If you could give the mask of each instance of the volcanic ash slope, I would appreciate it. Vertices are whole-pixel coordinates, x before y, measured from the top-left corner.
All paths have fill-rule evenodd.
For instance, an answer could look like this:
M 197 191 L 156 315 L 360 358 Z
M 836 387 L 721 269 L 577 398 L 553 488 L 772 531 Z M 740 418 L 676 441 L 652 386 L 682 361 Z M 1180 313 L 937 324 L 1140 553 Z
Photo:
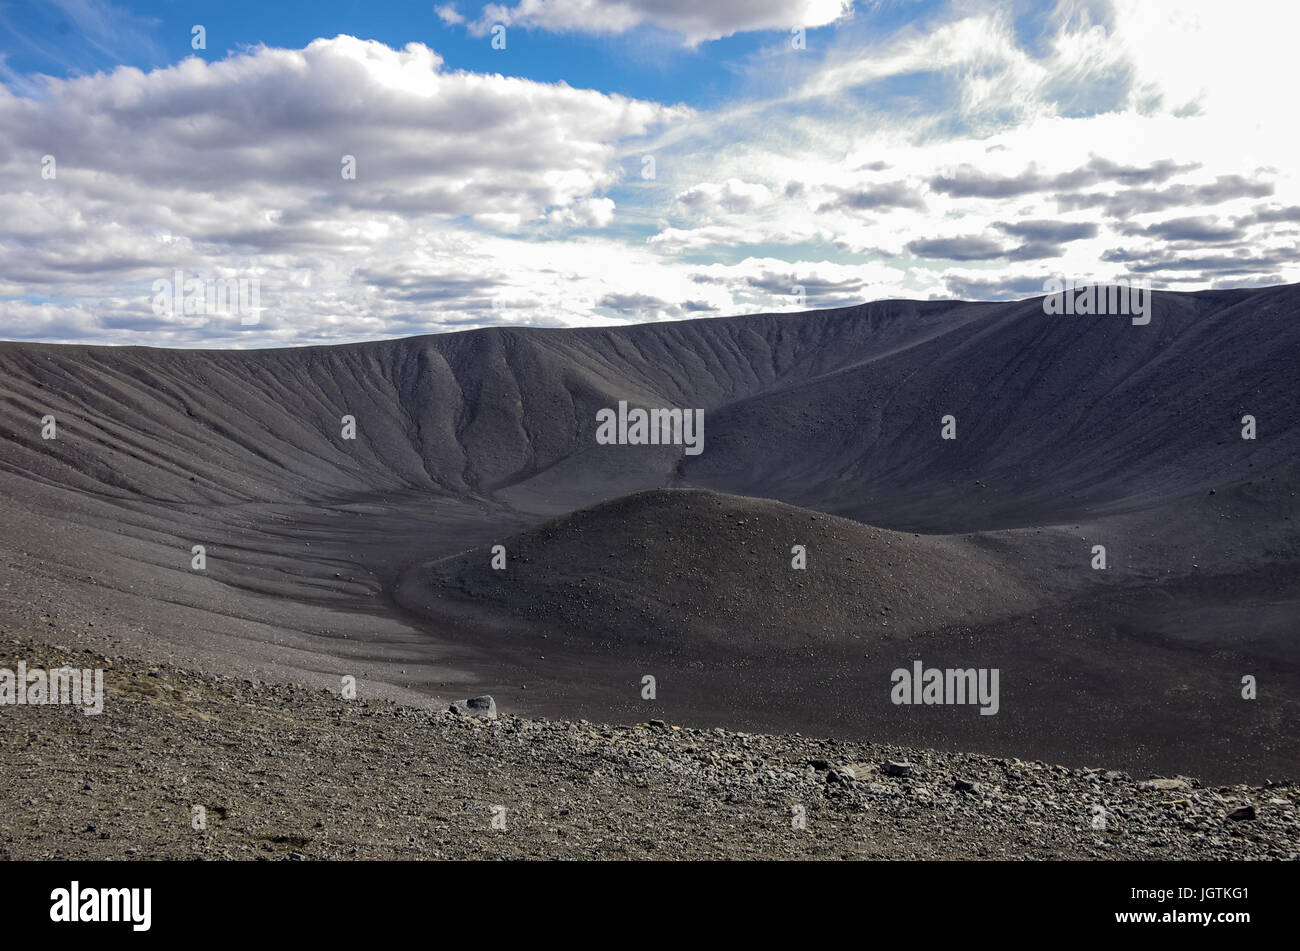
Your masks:
M 749 649 L 844 641 L 936 628 L 963 621 L 1018 614 L 1031 609 L 1042 597 L 1038 584 L 1024 569 L 1010 571 L 996 545 L 978 536 L 923 536 L 894 532 L 776 502 L 692 489 L 643 491 L 584 509 L 504 540 L 505 568 L 493 568 L 493 546 L 485 546 L 417 567 L 402 585 L 405 605 L 433 617 L 468 619 L 472 610 L 499 627 L 518 625 L 560 632 L 569 638 L 612 646 L 637 643 L 669 648 L 686 644 Z M 796 569 L 795 545 L 806 551 L 806 569 Z

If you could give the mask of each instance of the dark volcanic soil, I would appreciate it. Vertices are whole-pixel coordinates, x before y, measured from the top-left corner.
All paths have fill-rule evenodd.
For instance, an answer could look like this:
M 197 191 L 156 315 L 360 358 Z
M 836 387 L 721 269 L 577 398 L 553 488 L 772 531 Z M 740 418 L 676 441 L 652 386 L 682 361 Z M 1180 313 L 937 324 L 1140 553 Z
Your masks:
M 403 599 L 453 599 L 461 614 L 495 608 L 532 627 L 592 640 L 594 647 L 620 651 L 644 645 L 678 652 L 688 646 L 756 653 L 771 648 L 810 650 L 848 641 L 868 645 L 885 637 L 934 629 L 972 618 L 986 620 L 1023 614 L 1059 594 L 1071 576 L 1026 556 L 1025 549 L 1060 559 L 1061 540 L 908 535 L 773 502 L 698 490 L 653 490 L 627 496 L 572 514 L 505 540 L 505 568 L 493 569 L 491 545 L 414 568 L 401 590 Z M 795 568 L 795 545 L 804 548 L 803 568 Z
M 938 537 L 895 533 L 777 503 L 696 490 L 658 490 L 620 498 L 498 541 L 506 548 L 506 568 L 493 570 L 490 545 L 410 569 L 399 588 L 399 600 L 453 640 L 506 658 L 531 649 L 552 680 L 540 699 L 525 695 L 521 708 L 601 720 L 640 716 L 643 677 L 654 676 L 662 714 L 682 723 L 856 738 L 886 737 L 910 745 L 1008 755 L 1032 755 L 1074 764 L 1105 762 L 1135 771 L 1195 770 L 1217 780 L 1296 776 L 1295 737 L 1300 734 L 1300 675 L 1289 638 L 1300 606 L 1300 576 L 1290 570 L 1150 583 L 1133 571 L 1110 585 L 1088 566 L 1089 539 L 1065 528 Z M 997 715 L 981 716 L 975 707 L 897 705 L 891 702 L 892 671 L 925 666 L 999 669 L 1001 698 Z M 1267 669 L 1267 688 L 1256 700 L 1243 700 L 1241 677 Z M 807 547 L 807 568 L 791 569 L 792 543 Z M 532 688 L 533 671 L 521 663 L 517 675 Z
M 498 329 L 335 347 L 224 353 L 0 343 L 0 632 L 215 673 L 328 687 L 353 674 L 370 696 L 438 707 L 454 697 L 490 691 L 508 713 L 629 722 L 645 719 L 642 677 L 657 677 L 659 717 L 679 724 L 884 742 L 1251 783 L 1300 775 L 1300 400 L 1300 287 L 1157 295 L 1150 326 L 1109 318 L 1046 318 L 1039 303 L 885 302 L 802 315 L 745 317 L 587 330 Z M 928 666 L 1000 669 L 1002 698 L 996 717 L 965 707 L 898 707 L 889 702 L 890 671 L 919 659 Z M 619 403 L 705 410 L 705 450 L 596 444 L 595 412 Z M 511 554 L 501 578 L 485 567 L 485 551 L 500 542 Z M 789 570 L 792 544 L 808 545 L 808 571 Z M 957 417 L 957 440 L 939 439 L 945 414 Z M 1240 438 L 1245 414 L 1257 418 L 1258 439 Z M 45 415 L 58 419 L 58 439 L 40 438 Z M 1241 698 L 1244 676 L 1258 679 L 1258 699 Z M 1107 547 L 1107 569 L 1090 568 L 1096 544 Z M 357 439 L 342 439 L 342 417 L 355 417 Z M 206 547 L 206 568 L 191 567 L 193 545 Z
M 1294 859 L 1300 856 L 1299 787 L 1206 787 L 1193 779 L 1148 777 L 1009 759 L 935 753 L 892 746 L 682 728 L 657 722 L 625 726 L 503 717 L 493 722 L 290 686 L 271 686 L 6 638 L 0 645 L 0 665 L 107 667 L 105 712 L 91 717 L 64 706 L 6 708 L 0 735 L 0 783 L 7 801 L 0 813 L 0 859 L 92 859 L 765 858 Z M 195 805 L 204 808 L 206 829 L 193 828 Z M 496 808 L 504 806 L 505 829 L 491 827 Z M 802 807 L 805 828 L 794 829 L 795 807 Z

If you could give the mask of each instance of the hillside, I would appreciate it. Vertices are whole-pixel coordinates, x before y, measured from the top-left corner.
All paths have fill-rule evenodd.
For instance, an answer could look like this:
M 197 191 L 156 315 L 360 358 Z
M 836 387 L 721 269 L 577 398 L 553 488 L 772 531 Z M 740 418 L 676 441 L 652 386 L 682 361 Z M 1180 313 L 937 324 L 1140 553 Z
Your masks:
M 935 629 L 973 618 L 983 620 L 1027 612 L 1062 584 L 1039 565 L 1036 585 L 1018 559 L 985 539 L 902 534 L 770 501 L 697 490 L 655 490 L 637 493 L 570 514 L 504 540 L 505 568 L 493 569 L 491 545 L 416 567 L 405 579 L 404 594 L 436 614 L 440 607 L 485 615 L 495 609 L 522 622 L 618 650 L 638 643 L 675 648 L 705 644 L 739 651 L 823 646 Z M 793 568 L 793 546 L 803 546 L 804 569 Z
M 109 670 L 109 689 L 121 699 L 112 715 L 90 718 L 62 709 L 52 730 L 49 711 L 27 706 L 11 710 L 15 728 L 0 732 L 0 779 L 10 798 L 0 817 L 0 859 L 171 860 L 687 859 L 802 860 L 878 859 L 1295 859 L 1300 853 L 1296 830 L 1297 785 L 1214 787 L 1192 778 L 1149 782 L 1146 774 L 914 749 L 893 745 L 691 728 L 642 720 L 622 725 L 503 716 L 491 722 L 369 699 L 345 701 L 329 692 L 210 676 L 118 656 Z M 24 656 L 47 666 L 105 664 L 108 658 L 6 642 L 0 650 L 0 665 Z M 197 833 L 190 823 L 194 804 L 204 805 L 206 828 Z M 495 807 L 505 807 L 506 831 L 490 827 Z M 805 828 L 792 828 L 793 806 L 803 807 Z M 147 736 L 167 754 L 140 751 Z M 907 775 L 890 775 L 890 763 L 905 763 Z M 1107 826 L 1093 828 L 1100 807 Z
M 506 710 L 608 719 L 630 716 L 646 674 L 659 676 L 666 710 L 682 722 L 855 737 L 886 736 L 918 745 L 1260 778 L 1298 767 L 1292 737 L 1300 720 L 1299 410 L 1293 384 L 1300 361 L 1300 286 L 1157 295 L 1149 326 L 1109 317 L 1046 317 L 1040 302 L 885 301 L 835 310 L 574 330 L 503 328 L 341 346 L 243 352 L 0 343 L 0 501 L 11 514 L 0 542 L 0 619 L 10 630 L 219 671 L 329 685 L 350 673 L 387 696 L 432 703 L 469 690 L 494 692 Z M 1007 697 L 998 717 L 890 705 L 889 672 L 916 661 L 1002 669 Z M 687 456 L 680 446 L 600 445 L 597 412 L 621 404 L 703 411 L 704 452 Z M 484 557 L 496 543 L 507 546 L 510 570 L 494 573 Z M 1260 679 L 1258 702 L 1240 700 L 1242 675 Z M 808 570 L 789 569 L 792 545 L 807 545 Z M 1241 439 L 1242 416 L 1254 416 L 1259 437 Z M 956 417 L 956 440 L 939 438 L 946 415 Z M 56 417 L 57 439 L 41 439 L 45 416 Z M 1191 752 L 1176 739 L 1192 728 L 1201 739 Z M 1106 571 L 1091 567 L 1097 545 L 1107 549 Z

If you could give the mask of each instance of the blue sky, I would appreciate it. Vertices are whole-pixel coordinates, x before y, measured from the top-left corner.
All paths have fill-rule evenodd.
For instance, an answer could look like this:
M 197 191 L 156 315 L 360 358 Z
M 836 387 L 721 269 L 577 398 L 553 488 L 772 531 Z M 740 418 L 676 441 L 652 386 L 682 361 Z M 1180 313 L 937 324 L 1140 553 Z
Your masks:
M 258 2 L 174 2 L 170 0 L 117 4 L 85 0 L 34 2 L 0 2 L 0 40 L 8 68 L 18 75 L 40 73 L 64 77 L 130 65 L 146 70 L 172 65 L 190 55 L 217 60 L 231 50 L 260 45 L 300 49 L 316 38 L 343 34 L 378 41 L 398 50 L 413 41 L 437 49 L 449 68 L 525 77 L 643 98 L 705 106 L 716 104 L 742 89 L 736 67 L 765 49 L 785 42 L 784 30 L 763 30 L 735 34 L 695 44 L 682 34 L 651 22 L 629 32 L 590 34 L 529 29 L 513 46 L 507 38 L 506 55 L 466 29 L 439 16 L 437 8 L 450 8 L 471 19 L 487 5 L 470 3 L 314 2 L 309 11 L 297 4 Z M 854 17 L 806 30 L 814 47 L 831 35 L 895 29 L 901 25 L 922 22 L 945 5 L 935 2 L 907 2 L 861 7 Z M 196 23 L 207 28 L 208 50 L 193 51 L 191 30 Z M 1035 30 L 1035 10 L 1017 17 L 1024 30 Z
M 1015 298 L 1040 293 L 1046 281 L 1140 279 L 1174 290 L 1294 282 L 1300 199 L 1293 172 L 1296 137 L 1281 117 L 1297 71 L 1286 43 L 1300 21 L 1287 4 L 1148 0 L 716 0 L 508 0 L 502 3 L 216 3 L 0 2 L 0 338 L 180 346 L 266 346 L 367 339 L 494 324 L 569 326 L 805 309 L 889 297 Z M 244 291 L 243 305 L 214 307 L 213 288 L 227 283 Z M 167 291 L 178 274 L 190 297 Z M 207 45 L 192 48 L 197 24 Z

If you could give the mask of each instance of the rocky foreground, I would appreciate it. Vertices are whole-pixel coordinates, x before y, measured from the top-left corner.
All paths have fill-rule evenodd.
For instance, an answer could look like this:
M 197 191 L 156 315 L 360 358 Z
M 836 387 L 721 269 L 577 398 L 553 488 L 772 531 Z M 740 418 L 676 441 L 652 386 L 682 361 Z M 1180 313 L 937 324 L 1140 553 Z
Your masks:
M 657 722 L 623 726 L 450 712 L 436 712 L 287 685 L 255 683 L 10 639 L 0 647 L 0 666 L 105 668 L 105 712 L 91 717 L 70 706 L 0 706 L 0 857 L 7 859 L 310 859 L 623 858 L 724 859 L 1300 859 L 1300 788 L 1293 784 L 1204 788 L 1195 779 L 1131 777 L 1119 772 L 821 739 L 681 728 Z

